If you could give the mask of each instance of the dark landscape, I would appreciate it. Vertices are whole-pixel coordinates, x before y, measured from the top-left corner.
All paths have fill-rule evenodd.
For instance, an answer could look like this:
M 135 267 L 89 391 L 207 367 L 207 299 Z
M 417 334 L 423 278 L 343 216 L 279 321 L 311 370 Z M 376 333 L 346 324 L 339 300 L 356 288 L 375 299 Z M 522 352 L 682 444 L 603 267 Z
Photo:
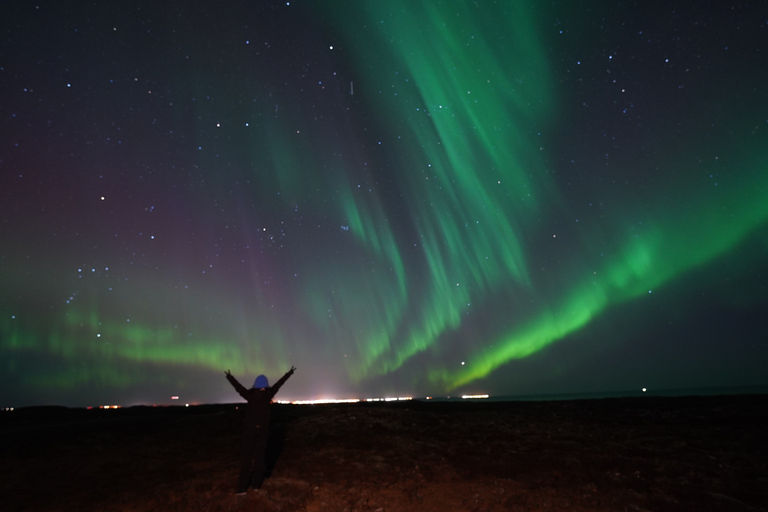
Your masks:
M 236 404 L 183 407 L 136 407 L 114 410 L 92 410 L 45 407 L 2 412 L 2 510 L 243 511 L 530 511 L 553 510 L 590 511 L 768 511 L 768 395 L 749 396 L 660 398 L 653 397 L 536 402 L 406 402 L 300 406 L 273 405 L 270 457 L 271 474 L 261 490 L 235 496 L 244 408 Z

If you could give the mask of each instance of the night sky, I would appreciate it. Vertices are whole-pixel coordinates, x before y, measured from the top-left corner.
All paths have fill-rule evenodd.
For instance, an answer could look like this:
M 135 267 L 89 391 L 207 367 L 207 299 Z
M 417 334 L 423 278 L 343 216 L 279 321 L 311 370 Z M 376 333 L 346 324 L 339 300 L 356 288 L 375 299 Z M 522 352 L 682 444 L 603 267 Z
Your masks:
M 765 2 L 421 1 L 252 2 L 2 2 L 0 19 L 0 406 L 85 405 L 187 402 L 200 403 L 239 401 L 223 375 L 227 368 L 247 386 L 262 372 L 273 382 L 293 365 L 299 368 L 277 398 L 306 399 L 406 395 L 598 393 L 768 384 L 768 60 L 768 7 Z

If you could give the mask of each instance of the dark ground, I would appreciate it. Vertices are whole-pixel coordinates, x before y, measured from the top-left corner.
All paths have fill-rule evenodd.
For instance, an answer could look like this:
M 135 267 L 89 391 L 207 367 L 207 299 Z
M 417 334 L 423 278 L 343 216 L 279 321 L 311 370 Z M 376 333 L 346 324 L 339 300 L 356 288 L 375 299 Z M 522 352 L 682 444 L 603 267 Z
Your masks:
M 0 413 L 2 444 L 0 506 L 3 510 L 250 511 L 544 511 L 768 511 L 768 395 L 727 397 L 639 398 L 542 402 L 419 402 L 305 406 L 273 405 L 271 475 L 262 489 L 240 497 L 233 494 L 238 471 L 242 413 L 235 405 L 107 410 L 32 408 Z

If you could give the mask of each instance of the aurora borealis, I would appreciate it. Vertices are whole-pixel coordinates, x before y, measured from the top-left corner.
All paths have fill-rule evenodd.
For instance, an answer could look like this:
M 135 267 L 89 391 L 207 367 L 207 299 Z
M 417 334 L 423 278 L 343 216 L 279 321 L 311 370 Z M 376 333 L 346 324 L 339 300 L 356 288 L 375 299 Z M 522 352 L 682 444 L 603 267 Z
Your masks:
M 179 2 L 70 5 L 6 2 L 0 10 L 0 120 L 0 213 L 0 323 L 1 405 L 132 403 L 165 403 L 174 394 L 189 402 L 234 401 L 222 372 L 227 368 L 244 382 L 262 372 L 275 379 L 294 365 L 299 368 L 284 398 L 486 393 L 505 395 L 768 384 L 768 320 L 763 318 L 768 302 L 768 11 L 758 2 L 690 6 L 684 3 L 585 2 L 578 10 L 569 2 L 235 2 L 220 6 Z

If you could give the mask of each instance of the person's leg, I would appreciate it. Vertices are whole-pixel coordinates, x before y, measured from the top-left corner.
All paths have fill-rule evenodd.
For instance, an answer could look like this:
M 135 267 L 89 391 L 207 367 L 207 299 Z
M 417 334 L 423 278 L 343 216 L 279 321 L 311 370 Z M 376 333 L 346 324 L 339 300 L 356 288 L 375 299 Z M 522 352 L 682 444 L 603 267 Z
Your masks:
M 243 442 L 243 448 L 240 473 L 238 482 L 237 493 L 244 492 L 248 489 L 251 479 L 254 457 L 256 454 L 257 444 L 255 436 L 252 434 L 246 433 Z
M 256 434 L 254 438 L 254 447 L 253 456 L 254 460 L 253 473 L 253 483 L 252 485 L 254 489 L 260 489 L 264 479 L 266 467 L 265 461 L 268 438 L 268 430 L 267 426 L 261 426 Z

